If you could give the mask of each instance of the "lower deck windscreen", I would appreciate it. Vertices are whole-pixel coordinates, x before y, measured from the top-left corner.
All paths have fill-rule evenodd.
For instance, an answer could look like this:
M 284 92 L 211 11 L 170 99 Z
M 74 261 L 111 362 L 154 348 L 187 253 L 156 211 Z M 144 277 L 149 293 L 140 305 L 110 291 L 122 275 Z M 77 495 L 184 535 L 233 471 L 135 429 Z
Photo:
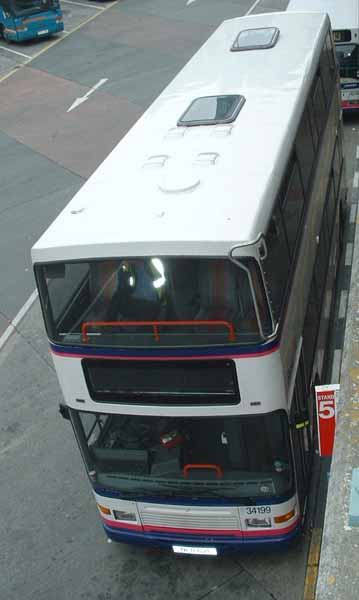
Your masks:
M 98 485 L 118 489 L 123 496 L 147 495 L 170 496 L 188 496 L 220 498 L 272 498 L 291 493 L 293 485 L 293 472 L 290 452 L 288 419 L 284 411 L 276 411 L 265 415 L 202 417 L 170 417 L 79 412 L 71 410 L 71 417 L 85 457 Z

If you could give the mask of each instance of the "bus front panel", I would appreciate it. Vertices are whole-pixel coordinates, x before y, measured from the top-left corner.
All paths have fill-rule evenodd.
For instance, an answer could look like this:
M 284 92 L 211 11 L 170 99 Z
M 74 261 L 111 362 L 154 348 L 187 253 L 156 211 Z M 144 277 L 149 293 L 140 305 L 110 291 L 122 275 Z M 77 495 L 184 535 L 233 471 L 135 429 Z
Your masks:
M 93 488 L 96 500 L 106 533 L 113 540 L 167 547 L 183 547 L 189 549 L 196 547 L 211 549 L 218 553 L 261 544 L 279 546 L 289 542 L 299 532 L 301 519 L 296 494 L 287 414 L 281 411 L 255 416 L 201 417 L 172 418 L 158 416 L 118 415 L 71 410 L 70 415 Z

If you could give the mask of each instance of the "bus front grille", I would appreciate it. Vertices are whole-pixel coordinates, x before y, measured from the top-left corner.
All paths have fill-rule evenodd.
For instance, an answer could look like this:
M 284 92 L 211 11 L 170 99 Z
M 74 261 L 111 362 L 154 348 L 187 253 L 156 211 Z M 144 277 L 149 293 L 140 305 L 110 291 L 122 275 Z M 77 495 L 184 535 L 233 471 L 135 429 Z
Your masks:
M 240 530 L 240 522 L 237 508 L 233 507 L 214 508 L 210 507 L 203 507 L 199 508 L 179 506 L 173 506 L 146 504 L 139 503 L 138 507 L 139 509 L 141 521 L 144 526 L 165 527 L 184 529 L 204 529 L 216 531 L 217 530 Z

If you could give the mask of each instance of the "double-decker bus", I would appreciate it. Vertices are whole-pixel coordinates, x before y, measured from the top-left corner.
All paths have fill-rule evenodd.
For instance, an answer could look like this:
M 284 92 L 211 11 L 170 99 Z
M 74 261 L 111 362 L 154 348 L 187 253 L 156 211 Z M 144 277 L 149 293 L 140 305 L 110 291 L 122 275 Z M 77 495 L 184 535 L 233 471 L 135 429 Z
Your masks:
M 329 15 L 333 32 L 333 37 L 337 59 L 339 64 L 340 71 L 342 106 L 344 111 L 359 110 L 359 4 L 358 0 L 291 0 L 286 11 L 318 11 Z
M 43 37 L 48 37 L 64 29 L 62 9 L 61 11 L 59 0 L 0 0 L 0 35 L 6 42 L 20 42 L 31 39 Z
M 340 100 L 329 18 L 325 15 L 275 13 L 225 20 L 127 134 L 33 247 L 32 259 L 52 355 L 64 398 L 60 411 L 72 423 L 107 536 L 112 540 L 166 547 L 176 552 L 213 555 L 243 547 L 287 545 L 302 530 L 315 438 L 313 383 L 322 377 L 341 238 L 341 216 L 345 197 Z

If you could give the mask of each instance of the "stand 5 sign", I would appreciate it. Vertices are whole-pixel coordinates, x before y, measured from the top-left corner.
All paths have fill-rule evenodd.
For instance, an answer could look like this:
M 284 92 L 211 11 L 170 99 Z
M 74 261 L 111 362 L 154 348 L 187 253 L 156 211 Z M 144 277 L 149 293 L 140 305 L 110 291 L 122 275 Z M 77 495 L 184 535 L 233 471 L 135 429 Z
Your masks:
M 340 387 L 339 384 L 333 384 L 329 385 L 315 386 L 317 420 L 318 427 L 319 449 L 320 456 L 327 457 L 332 456 L 335 432 L 336 420 L 336 408 L 337 394 Z

